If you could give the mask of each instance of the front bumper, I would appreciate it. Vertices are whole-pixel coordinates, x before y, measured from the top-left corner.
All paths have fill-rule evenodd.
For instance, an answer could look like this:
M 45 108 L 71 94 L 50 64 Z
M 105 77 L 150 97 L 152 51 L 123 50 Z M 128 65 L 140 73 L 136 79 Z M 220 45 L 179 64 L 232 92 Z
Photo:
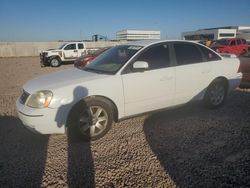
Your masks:
M 49 61 L 49 57 L 47 57 L 45 53 L 40 53 L 40 64 L 45 65 L 46 66 L 50 64 Z
M 19 98 L 18 98 L 16 102 L 16 104 L 18 116 L 24 125 L 29 129 L 35 132 L 37 132 L 43 134 L 58 134 L 65 133 L 65 127 L 66 121 L 65 116 L 61 113 L 60 113 L 58 109 L 54 109 L 50 108 L 39 109 L 31 108 L 23 104 L 21 104 Z

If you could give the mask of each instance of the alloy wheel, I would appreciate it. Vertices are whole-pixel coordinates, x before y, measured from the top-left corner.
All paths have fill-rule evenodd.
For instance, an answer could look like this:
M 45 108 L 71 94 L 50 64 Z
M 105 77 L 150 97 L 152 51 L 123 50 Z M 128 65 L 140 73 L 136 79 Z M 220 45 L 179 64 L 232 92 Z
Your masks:
M 80 116 L 79 121 L 79 125 L 80 131 L 84 134 L 89 136 L 90 137 L 98 136 L 100 134 L 106 129 L 108 122 L 108 115 L 107 113 L 102 107 L 98 106 L 90 106 L 89 109 L 84 111 Z

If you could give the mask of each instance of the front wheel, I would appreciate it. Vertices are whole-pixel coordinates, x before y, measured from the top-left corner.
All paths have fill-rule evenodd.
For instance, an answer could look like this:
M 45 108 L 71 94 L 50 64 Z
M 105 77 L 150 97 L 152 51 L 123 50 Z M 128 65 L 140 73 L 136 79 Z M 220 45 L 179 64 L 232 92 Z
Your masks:
M 60 66 L 61 62 L 59 58 L 57 57 L 55 57 L 51 59 L 50 62 L 51 67 L 56 67 Z
M 205 104 L 208 108 L 214 109 L 220 107 L 224 102 L 226 98 L 227 94 L 227 88 L 225 84 L 222 81 L 218 80 L 217 80 L 210 84 L 210 85 L 207 89 L 204 100 Z
M 98 99 L 98 100 L 90 98 L 80 102 L 74 107 L 72 111 L 71 122 L 68 128 L 71 132 L 84 140 L 96 140 L 104 136 L 110 129 L 113 122 L 113 113 L 112 106 L 109 102 L 108 100 L 102 99 Z

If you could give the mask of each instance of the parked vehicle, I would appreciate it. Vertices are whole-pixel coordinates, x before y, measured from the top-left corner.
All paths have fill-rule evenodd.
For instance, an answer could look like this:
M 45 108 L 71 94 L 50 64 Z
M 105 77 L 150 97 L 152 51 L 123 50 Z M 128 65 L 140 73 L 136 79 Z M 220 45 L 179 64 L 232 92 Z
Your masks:
M 108 49 L 110 48 L 102 48 L 100 49 L 95 51 L 91 53 L 89 53 L 80 57 L 75 60 L 74 65 L 76 67 L 83 67 L 88 64 L 99 55 Z
M 53 49 L 45 50 L 40 53 L 40 57 L 41 61 L 40 62 L 42 67 L 47 66 L 57 67 L 61 65 L 62 63 L 67 62 L 74 62 L 75 59 L 83 55 L 87 54 L 85 43 L 81 42 L 70 42 L 64 44 L 60 47 L 57 49 Z
M 250 53 L 249 53 L 241 57 L 240 58 L 241 64 L 240 69 L 243 74 L 242 79 L 240 86 L 242 88 L 250 88 Z
M 240 62 L 238 58 L 224 58 L 212 50 L 200 44 L 184 41 L 157 41 L 146 40 L 120 45 L 112 48 L 96 58 L 82 69 L 74 68 L 39 77 L 29 81 L 23 86 L 23 94 L 18 99 L 16 103 L 18 115 L 24 125 L 33 130 L 43 134 L 64 133 L 66 129 L 75 133 L 85 139 L 92 140 L 98 139 L 108 132 L 113 122 L 148 112 L 172 107 L 181 105 L 191 101 L 202 100 L 207 107 L 212 108 L 217 108 L 223 104 L 229 92 L 238 86 L 241 80 L 242 74 L 238 70 Z
M 211 48 L 217 52 L 220 53 L 230 53 L 234 54 L 238 56 L 245 54 L 247 51 L 248 53 L 248 46 L 246 40 L 241 38 L 224 38 L 226 39 L 222 39 L 218 40 L 211 45 Z

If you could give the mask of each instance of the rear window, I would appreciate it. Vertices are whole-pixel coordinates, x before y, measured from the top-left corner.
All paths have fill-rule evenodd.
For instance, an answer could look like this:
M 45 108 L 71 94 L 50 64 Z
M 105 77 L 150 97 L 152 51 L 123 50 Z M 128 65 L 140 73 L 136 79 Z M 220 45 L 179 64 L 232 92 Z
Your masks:
M 216 41 L 216 44 L 224 45 L 228 45 L 229 44 L 229 40 L 223 39 Z
M 81 43 L 78 43 L 78 49 L 83 49 L 84 47 L 85 46 Z
M 177 43 L 175 44 L 174 45 L 175 53 L 178 66 L 179 65 L 183 65 L 196 63 L 203 62 L 202 55 L 200 51 L 196 46 L 197 45 L 186 43 Z
M 241 40 L 242 39 L 237 39 L 237 45 L 240 45 L 242 43 Z
M 211 50 L 203 46 L 201 46 L 199 47 L 203 54 L 205 59 L 205 61 L 214 61 L 221 60 L 221 57 L 219 56 Z
M 232 40 L 230 44 L 230 46 L 235 46 L 236 44 L 236 40 Z

